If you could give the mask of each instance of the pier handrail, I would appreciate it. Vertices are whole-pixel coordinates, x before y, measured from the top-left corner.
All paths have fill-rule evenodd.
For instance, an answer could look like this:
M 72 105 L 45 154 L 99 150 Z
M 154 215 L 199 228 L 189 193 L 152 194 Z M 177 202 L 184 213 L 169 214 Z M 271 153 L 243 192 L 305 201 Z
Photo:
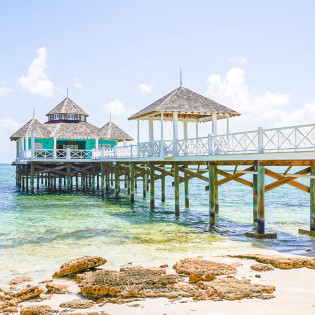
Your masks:
M 22 160 L 29 159 L 71 159 L 76 159 L 80 160 L 85 159 L 94 159 L 98 160 L 115 159 L 127 159 L 158 158 L 181 156 L 216 155 L 238 154 L 261 153 L 286 152 L 315 151 L 315 124 L 307 124 L 287 127 L 264 129 L 260 127 L 256 130 L 217 135 L 209 135 L 205 137 L 192 138 L 188 139 L 155 141 L 147 142 L 141 142 L 137 145 L 120 146 L 116 146 L 112 148 L 107 148 L 87 150 L 73 149 L 35 149 L 33 158 L 31 150 L 20 150 L 18 159 Z

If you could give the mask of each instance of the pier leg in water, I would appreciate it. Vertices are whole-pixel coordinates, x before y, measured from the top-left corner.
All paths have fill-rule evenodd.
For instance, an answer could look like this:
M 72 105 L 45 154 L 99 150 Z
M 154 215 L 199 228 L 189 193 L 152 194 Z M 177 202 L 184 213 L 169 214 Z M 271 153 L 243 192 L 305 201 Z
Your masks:
M 131 185 L 130 190 L 130 200 L 133 204 L 134 202 L 134 197 L 135 181 L 134 171 L 135 171 L 134 163 L 131 163 L 130 166 L 130 187 Z
M 265 184 L 264 186 L 265 178 L 265 167 L 258 164 L 257 188 L 257 189 L 258 194 L 257 203 L 257 215 L 258 213 L 257 220 L 257 230 L 258 234 L 264 234 L 265 232 L 265 221 L 264 208 L 264 204 Z
M 215 223 L 215 205 L 216 203 L 215 198 L 216 194 L 215 193 L 215 180 L 216 178 L 215 165 L 209 164 L 209 222 L 212 227 Z
M 103 196 L 105 193 L 105 179 L 104 175 L 105 177 L 104 172 L 104 163 L 101 163 L 101 195 Z
M 215 213 L 218 214 L 219 212 L 219 205 L 218 190 L 218 186 L 216 184 L 218 180 L 217 166 L 215 166 Z
M 151 163 L 149 164 L 150 174 L 150 209 L 153 210 L 155 206 L 155 167 L 153 163 Z
M 175 163 L 174 166 L 174 178 L 175 196 L 175 216 L 179 216 L 180 211 L 179 202 L 179 168 L 177 163 Z
M 63 190 L 62 189 L 62 179 L 59 175 L 58 179 L 59 191 Z
M 115 175 L 115 199 L 118 199 L 119 195 L 119 175 L 118 164 L 116 163 L 114 167 Z
M 147 176 L 145 172 L 143 174 L 143 198 L 146 199 L 147 187 Z
M 258 176 L 257 174 L 253 174 L 253 223 L 256 224 L 257 222 L 257 212 L 258 192 Z M 257 172 L 258 168 L 258 163 L 256 160 L 254 163 L 253 171 L 256 172 Z
M 125 180 L 124 184 L 124 188 L 127 189 L 128 187 L 128 176 L 129 175 L 125 174 L 124 179 Z
M 26 180 L 26 192 L 30 191 L 29 190 L 29 185 L 28 180 L 29 182 L 28 178 L 29 180 L 28 171 L 28 165 L 25 165 Z
M 31 165 L 31 175 L 30 173 L 31 177 L 31 184 L 30 182 L 31 188 L 31 193 L 34 193 L 34 173 L 33 175 L 34 171 L 34 167 L 32 163 Z
M 95 184 L 95 168 L 93 168 L 92 183 L 92 192 L 95 193 L 95 187 L 96 189 Z
M 161 178 L 161 201 L 164 202 L 165 202 L 165 176 Z
M 185 182 L 184 186 L 185 184 L 185 208 L 189 208 L 189 185 L 188 174 L 186 173 L 184 173 L 185 180 L 184 184 Z M 188 168 L 188 166 L 185 166 L 185 168 Z
M 67 175 L 68 173 L 67 178 L 67 190 L 70 191 L 71 191 L 71 183 L 70 170 L 70 166 L 68 166 L 67 169 Z
M 38 174 L 37 176 L 37 184 L 36 182 L 37 186 L 37 191 L 39 191 L 40 178 Z
M 131 192 L 130 181 L 130 167 L 129 169 L 129 173 L 126 178 L 127 178 L 127 193 L 129 196 Z
M 311 177 L 310 182 L 310 230 L 299 229 L 299 233 L 315 237 L 315 179 Z M 311 166 L 310 169 L 310 175 L 315 176 L 315 166 Z
M 135 190 L 137 190 L 137 176 L 135 176 Z

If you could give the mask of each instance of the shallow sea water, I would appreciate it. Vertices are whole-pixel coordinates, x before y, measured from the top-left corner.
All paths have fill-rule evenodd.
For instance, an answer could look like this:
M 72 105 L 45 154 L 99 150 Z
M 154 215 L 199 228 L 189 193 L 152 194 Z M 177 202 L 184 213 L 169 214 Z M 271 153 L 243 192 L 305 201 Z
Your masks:
M 204 189 L 205 184 L 199 180 L 190 180 L 190 208 L 185 210 L 183 187 L 180 187 L 180 202 L 181 210 L 180 217 L 176 218 L 174 214 L 174 190 L 169 177 L 166 182 L 166 204 L 160 202 L 160 182 L 156 182 L 156 209 L 150 212 L 148 199 L 142 200 L 142 182 L 138 183 L 134 204 L 131 204 L 122 183 L 122 190 L 119 200 L 114 200 L 112 191 L 102 199 L 99 194 L 65 193 L 54 193 L 44 190 L 39 194 L 32 195 L 20 192 L 15 186 L 15 167 L 3 163 L 0 167 L 0 284 L 6 282 L 14 276 L 22 274 L 29 275 L 39 279 L 50 276 L 65 261 L 85 255 L 100 255 L 108 260 L 108 267 L 115 268 L 128 263 L 147 265 L 156 265 L 175 261 L 182 258 L 200 256 L 207 257 L 243 252 L 254 252 L 259 248 L 275 250 L 280 252 L 303 253 L 307 250 L 315 250 L 315 239 L 297 234 L 299 228 L 309 228 L 309 194 L 285 185 L 265 194 L 265 215 L 267 231 L 278 232 L 277 240 L 255 240 L 246 238 L 245 232 L 252 230 L 252 190 L 240 184 L 231 182 L 220 187 L 219 194 L 220 211 L 215 228 L 210 228 L 208 222 L 208 194 Z M 308 179 L 298 180 L 308 185 Z M 243 177 L 250 179 L 250 174 Z

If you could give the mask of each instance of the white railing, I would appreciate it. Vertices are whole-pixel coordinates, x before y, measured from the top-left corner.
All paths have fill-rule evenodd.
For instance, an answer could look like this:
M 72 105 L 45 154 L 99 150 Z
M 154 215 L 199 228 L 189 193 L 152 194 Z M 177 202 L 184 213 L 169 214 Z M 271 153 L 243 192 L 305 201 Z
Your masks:
M 188 139 L 174 141 L 170 140 L 146 142 L 139 143 L 139 145 L 119 146 L 111 148 L 106 148 L 89 150 L 51 149 L 36 149 L 33 154 L 31 150 L 19 151 L 19 159 L 94 159 L 98 160 L 115 159 L 123 159 L 160 158 L 175 156 L 221 155 L 236 154 L 264 153 L 302 151 L 315 151 L 315 124 L 311 125 L 307 125 L 279 128 L 267 129 L 258 128 L 258 130 L 228 134 Z

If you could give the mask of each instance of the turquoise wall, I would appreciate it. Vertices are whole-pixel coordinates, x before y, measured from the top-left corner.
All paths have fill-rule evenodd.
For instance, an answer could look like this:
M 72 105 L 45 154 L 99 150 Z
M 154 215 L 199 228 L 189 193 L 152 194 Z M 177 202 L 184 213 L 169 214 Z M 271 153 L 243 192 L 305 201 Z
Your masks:
M 63 141 L 85 141 L 85 146 L 86 150 L 91 150 L 95 148 L 95 139 L 89 139 L 85 140 L 81 139 L 57 139 L 58 142 L 58 140 Z M 35 137 L 35 143 L 42 143 L 43 145 L 43 149 L 53 149 L 53 139 L 36 139 Z M 113 140 L 99 140 L 99 144 L 103 145 L 104 144 L 108 144 L 112 147 L 114 147 L 116 145 L 117 141 Z M 31 140 L 29 137 L 28 141 L 29 143 L 29 150 L 31 147 Z

